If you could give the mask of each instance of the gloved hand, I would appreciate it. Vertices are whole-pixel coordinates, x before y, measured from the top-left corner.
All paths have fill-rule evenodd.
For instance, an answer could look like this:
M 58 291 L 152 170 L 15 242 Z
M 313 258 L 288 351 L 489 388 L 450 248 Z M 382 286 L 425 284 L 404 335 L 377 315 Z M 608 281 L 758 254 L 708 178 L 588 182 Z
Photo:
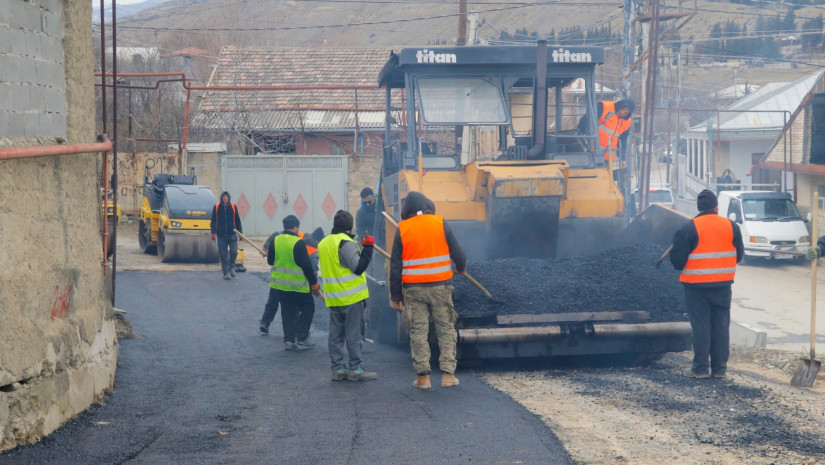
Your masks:
M 362 238 L 361 245 L 365 247 L 369 246 L 370 247 L 374 246 L 375 240 L 374 242 L 374 237 L 368 234 L 365 234 L 365 236 L 363 240 Z
M 806 258 L 810 260 L 814 260 L 820 257 L 822 253 L 821 248 L 818 246 L 814 246 L 816 247 L 809 248 L 806 253 Z
M 315 283 L 315 284 L 311 286 L 311 293 L 316 296 L 321 297 L 322 297 L 322 294 L 320 289 L 320 285 L 319 283 Z
M 211 240 L 215 240 L 216 238 L 216 234 L 211 234 Z
M 405 310 L 405 304 L 403 300 L 397 301 L 395 301 L 391 300 L 390 303 L 391 307 L 396 309 L 399 312 L 404 312 Z

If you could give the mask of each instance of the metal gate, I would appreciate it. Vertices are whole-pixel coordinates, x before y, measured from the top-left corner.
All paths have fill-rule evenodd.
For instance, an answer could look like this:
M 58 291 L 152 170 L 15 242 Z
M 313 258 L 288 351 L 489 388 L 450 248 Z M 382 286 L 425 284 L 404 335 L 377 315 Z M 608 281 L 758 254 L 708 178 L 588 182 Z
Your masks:
M 320 226 L 326 235 L 332 230 L 333 216 L 338 209 L 347 209 L 348 160 L 347 156 L 282 156 L 278 155 L 236 156 L 224 156 L 221 162 L 222 189 L 229 192 L 238 209 L 245 235 L 262 237 L 283 229 L 282 218 L 293 213 L 301 220 L 301 231 L 311 232 Z

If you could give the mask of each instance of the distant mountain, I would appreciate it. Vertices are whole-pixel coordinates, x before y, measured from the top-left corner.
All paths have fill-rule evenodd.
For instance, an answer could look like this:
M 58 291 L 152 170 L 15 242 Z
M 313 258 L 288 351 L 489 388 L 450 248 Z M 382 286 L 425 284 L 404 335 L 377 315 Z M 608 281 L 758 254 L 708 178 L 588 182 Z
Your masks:
M 169 0 L 147 0 L 136 2 L 133 0 L 131 2 L 125 1 L 118 1 L 117 6 L 117 12 L 118 18 L 123 18 L 137 13 L 143 10 L 151 8 Z M 100 0 L 92 0 L 93 11 L 92 16 L 92 23 L 100 23 Z M 105 19 L 108 23 L 111 19 L 111 1 L 107 0 L 105 8 Z

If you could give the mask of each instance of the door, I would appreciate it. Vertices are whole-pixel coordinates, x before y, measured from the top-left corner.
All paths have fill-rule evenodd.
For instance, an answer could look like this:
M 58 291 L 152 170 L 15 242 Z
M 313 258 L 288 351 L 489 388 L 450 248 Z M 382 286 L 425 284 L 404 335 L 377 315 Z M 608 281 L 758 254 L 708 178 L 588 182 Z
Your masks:
M 222 188 L 229 191 L 239 211 L 245 234 L 257 237 L 266 237 L 273 232 L 282 230 L 282 220 L 284 216 L 292 214 L 301 219 L 301 231 L 310 232 L 320 226 L 326 235 L 330 232 L 335 211 L 347 208 L 348 159 L 344 156 L 273 156 L 267 155 L 245 156 L 224 156 L 221 164 Z

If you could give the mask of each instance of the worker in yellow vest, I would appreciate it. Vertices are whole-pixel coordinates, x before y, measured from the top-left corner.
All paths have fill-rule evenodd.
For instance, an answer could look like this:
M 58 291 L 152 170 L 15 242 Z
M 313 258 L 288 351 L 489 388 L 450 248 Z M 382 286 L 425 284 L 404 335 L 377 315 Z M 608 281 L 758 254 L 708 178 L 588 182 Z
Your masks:
M 404 201 L 399 226 L 394 239 L 390 264 L 390 282 L 391 306 L 405 314 L 410 332 L 411 353 L 413 360 L 413 367 L 418 377 L 413 383 L 414 388 L 431 389 L 430 371 L 429 320 L 433 319 L 440 353 L 439 366 L 442 373 L 441 387 L 456 387 L 460 382 L 455 376 L 457 334 L 455 328 L 457 317 L 452 300 L 452 261 L 458 274 L 464 274 L 466 265 L 466 257 L 463 249 L 443 217 L 435 215 L 435 207 L 432 201 L 419 192 L 410 192 Z
M 314 303 L 310 294 L 321 296 L 320 288 L 304 242 L 298 235 L 300 222 L 296 216 L 288 215 L 283 220 L 284 231 L 274 239 L 267 252 L 267 262 L 272 268 L 271 272 L 270 287 L 278 290 L 282 315 L 285 350 L 296 350 L 300 347 L 313 348 L 317 345 L 308 335 L 314 314 Z
M 351 235 L 354 223 L 353 217 L 348 211 L 340 210 L 334 216 L 332 233 L 318 243 L 322 289 L 326 305 L 329 309 L 330 317 L 328 346 L 330 356 L 333 381 L 349 380 L 354 381 L 377 379 L 377 374 L 363 370 L 362 351 L 362 330 L 365 314 L 365 302 L 369 295 L 365 273 L 373 254 L 374 238 L 367 234 L 361 242 L 361 248 Z M 345 350 L 348 356 L 348 363 L 344 362 Z

